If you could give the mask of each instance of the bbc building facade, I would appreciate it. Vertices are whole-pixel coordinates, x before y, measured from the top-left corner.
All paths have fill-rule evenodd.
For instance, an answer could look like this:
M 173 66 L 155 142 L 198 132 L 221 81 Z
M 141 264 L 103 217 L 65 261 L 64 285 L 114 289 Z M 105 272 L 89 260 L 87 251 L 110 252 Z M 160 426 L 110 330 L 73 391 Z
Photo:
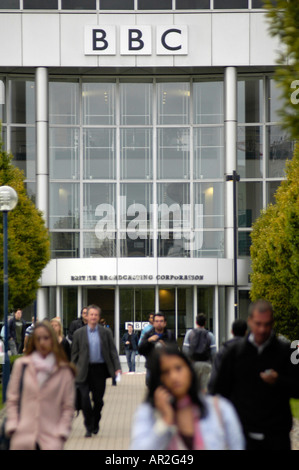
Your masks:
M 168 325 L 181 343 L 187 329 L 193 327 L 196 312 L 204 312 L 219 344 L 228 337 L 234 316 L 234 210 L 233 183 L 226 178 L 235 171 L 240 177 L 237 187 L 237 261 L 238 315 L 246 319 L 250 286 L 250 231 L 261 210 L 274 200 L 274 194 L 285 174 L 285 160 L 292 157 L 293 143 L 280 125 L 278 116 L 279 96 L 273 77 L 279 45 L 268 33 L 268 25 L 261 1 L 249 0 L 0 0 L 0 105 L 4 146 L 14 154 L 14 163 L 24 171 L 28 194 L 43 213 L 51 238 L 51 260 L 42 273 L 36 304 L 38 318 L 60 316 L 66 329 L 84 306 L 93 303 L 100 305 L 106 322 L 113 331 L 117 346 L 123 354 L 121 340 L 127 322 L 134 322 L 137 332 L 147 320 L 149 312 L 160 310 L 166 313 Z

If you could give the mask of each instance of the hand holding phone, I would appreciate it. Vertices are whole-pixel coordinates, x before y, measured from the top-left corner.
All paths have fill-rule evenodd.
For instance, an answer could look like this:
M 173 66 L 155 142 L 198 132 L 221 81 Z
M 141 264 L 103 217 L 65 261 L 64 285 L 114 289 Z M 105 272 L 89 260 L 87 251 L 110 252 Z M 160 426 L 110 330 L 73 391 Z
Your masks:
M 167 424 L 172 425 L 175 423 L 175 411 L 173 406 L 174 402 L 174 398 L 165 387 L 159 386 L 156 390 L 154 394 L 154 400 L 155 406 L 160 412 L 162 416 L 162 417 Z

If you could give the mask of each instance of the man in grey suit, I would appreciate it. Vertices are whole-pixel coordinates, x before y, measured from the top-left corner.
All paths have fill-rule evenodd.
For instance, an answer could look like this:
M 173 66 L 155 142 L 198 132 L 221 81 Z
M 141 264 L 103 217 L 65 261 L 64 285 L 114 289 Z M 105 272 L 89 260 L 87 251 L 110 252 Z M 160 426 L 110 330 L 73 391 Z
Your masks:
M 87 310 L 87 325 L 75 331 L 73 338 L 71 359 L 77 368 L 76 384 L 80 395 L 85 427 L 86 431 L 85 437 L 91 437 L 92 433 L 97 434 L 101 417 L 101 412 L 103 405 L 103 398 L 105 391 L 107 377 L 115 378 L 121 371 L 120 361 L 110 329 L 104 327 L 99 324 L 101 309 L 95 305 L 90 305 Z M 90 391 L 92 393 L 93 407 L 90 398 Z

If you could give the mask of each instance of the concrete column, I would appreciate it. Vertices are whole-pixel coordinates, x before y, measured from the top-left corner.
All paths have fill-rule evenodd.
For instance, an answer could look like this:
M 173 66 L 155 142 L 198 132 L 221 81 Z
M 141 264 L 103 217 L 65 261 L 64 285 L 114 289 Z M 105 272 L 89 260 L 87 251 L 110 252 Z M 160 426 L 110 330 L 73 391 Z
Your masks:
M 48 207 L 49 203 L 49 176 L 48 149 L 49 145 L 48 132 L 48 123 L 49 119 L 48 114 L 48 69 L 41 67 L 36 69 L 35 81 L 36 93 L 36 206 L 43 214 L 46 226 L 49 227 L 49 211 Z M 37 294 L 37 314 L 40 319 L 48 316 L 48 292 L 47 288 L 40 288 Z

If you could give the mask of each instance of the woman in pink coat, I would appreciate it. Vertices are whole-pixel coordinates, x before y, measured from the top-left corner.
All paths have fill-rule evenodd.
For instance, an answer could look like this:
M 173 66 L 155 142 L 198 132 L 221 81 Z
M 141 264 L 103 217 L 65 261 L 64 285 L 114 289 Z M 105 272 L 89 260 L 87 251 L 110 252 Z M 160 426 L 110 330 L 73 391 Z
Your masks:
M 6 434 L 11 436 L 10 450 L 62 450 L 71 430 L 72 421 L 74 414 L 75 390 L 74 380 L 75 376 L 75 369 L 67 360 L 64 352 L 58 342 L 56 334 L 49 322 L 45 321 L 36 324 L 24 357 L 17 360 L 14 364 L 7 391 L 6 412 L 7 416 L 6 427 Z M 20 385 L 23 373 L 22 389 L 20 398 Z

